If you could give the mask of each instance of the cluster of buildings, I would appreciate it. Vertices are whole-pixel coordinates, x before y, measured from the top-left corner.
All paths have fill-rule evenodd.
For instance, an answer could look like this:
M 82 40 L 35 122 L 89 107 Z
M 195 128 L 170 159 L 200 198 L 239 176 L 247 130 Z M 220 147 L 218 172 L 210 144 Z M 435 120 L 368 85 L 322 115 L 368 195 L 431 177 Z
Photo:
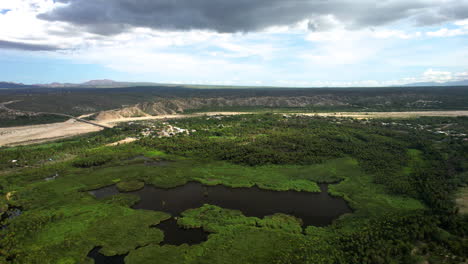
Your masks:
M 140 133 L 142 137 L 160 137 L 158 138 L 167 137 L 171 137 L 179 134 L 183 134 L 188 135 L 191 133 L 196 132 L 196 130 L 190 130 L 177 127 L 164 122 L 161 126 L 156 127 L 158 126 L 153 125 L 144 129 Z

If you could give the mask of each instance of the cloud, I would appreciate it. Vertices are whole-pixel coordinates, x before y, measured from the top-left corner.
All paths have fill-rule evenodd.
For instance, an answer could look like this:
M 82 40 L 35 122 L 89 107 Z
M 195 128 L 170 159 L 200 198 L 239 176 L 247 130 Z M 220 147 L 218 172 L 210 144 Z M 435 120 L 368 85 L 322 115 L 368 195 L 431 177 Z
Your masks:
M 58 47 L 50 45 L 36 44 L 35 44 L 20 42 L 16 42 L 0 40 L 0 49 L 14 49 L 18 50 L 35 51 L 55 51 L 61 49 Z
M 328 31 L 335 28 L 340 27 L 340 22 L 332 15 L 325 15 L 327 16 L 322 16 L 312 19 L 308 22 L 308 28 L 309 30 L 314 32 L 323 31 Z
M 440 28 L 439 30 L 428 32 L 426 32 L 426 35 L 430 37 L 452 37 L 464 35 L 468 35 L 468 19 L 463 20 L 455 21 L 452 26 L 455 26 L 455 28 Z
M 468 19 L 463 20 L 457 21 L 454 23 L 454 24 L 458 26 L 468 26 Z
M 0 28 L 0 53 L 7 55 L 25 53 L 27 58 L 34 56 L 33 52 L 21 52 L 6 49 L 37 51 L 37 57 L 99 66 L 118 76 L 129 76 L 135 80 L 194 83 L 219 83 L 249 85 L 258 80 L 265 85 L 275 84 L 277 78 L 296 86 L 334 86 L 392 84 L 383 80 L 401 80 L 409 82 L 418 82 L 431 78 L 447 78 L 442 74 L 429 73 L 424 78 L 422 72 L 430 68 L 455 71 L 466 72 L 468 49 L 462 38 L 440 38 L 468 32 L 468 19 L 463 18 L 464 13 L 447 11 L 449 6 L 463 10 L 468 0 L 387 0 L 383 1 L 365 0 L 197 0 L 0 0 L 0 9 L 10 9 L 4 14 L 0 14 L 0 25 L 9 25 Z M 442 22 L 440 25 L 420 28 L 415 26 Z M 417 76 L 412 79 L 402 80 L 407 76 Z M 422 17 L 431 18 L 423 24 Z
M 455 74 L 456 79 L 459 80 L 468 80 L 468 71 L 464 72 L 460 72 Z
M 291 25 L 307 19 L 310 21 L 309 28 L 315 31 L 327 30 L 335 25 L 337 20 L 345 24 L 347 28 L 358 28 L 378 26 L 414 17 L 421 24 L 432 24 L 468 18 L 468 0 L 417 0 L 413 1 L 399 0 L 381 1 L 377 3 L 373 0 L 330 0 L 326 1 L 316 0 L 289 1 L 281 0 L 219 0 L 215 1 L 203 0 L 151 0 L 138 1 L 130 0 L 57 0 L 61 5 L 50 11 L 42 13 L 38 17 L 43 20 L 68 22 L 82 27 L 89 32 L 104 35 L 110 35 L 125 31 L 132 27 L 144 27 L 161 30 L 189 31 L 195 29 L 222 32 L 247 32 L 263 30 L 269 27 Z
M 431 69 L 429 69 L 423 73 L 423 78 L 426 82 L 427 81 L 444 82 L 453 80 L 453 74 L 452 72 L 444 71 L 438 71 Z
M 427 9 L 426 12 L 422 12 L 416 15 L 416 20 L 419 25 L 426 26 L 431 25 L 435 25 L 456 20 L 460 20 L 468 18 L 468 0 L 436 0 L 435 3 L 439 3 L 438 8 Z
M 310 81 L 284 80 L 277 80 L 276 84 L 280 86 L 311 87 L 376 87 L 397 86 L 415 83 L 430 82 L 444 83 L 446 82 L 467 80 L 468 76 L 468 72 L 457 72 L 439 71 L 431 69 L 428 69 L 418 76 L 408 77 L 402 79 L 398 79 L 382 81 L 373 80 L 353 81 L 324 81 L 320 80 Z
M 401 30 L 383 29 L 364 29 L 351 31 L 346 29 L 341 25 L 337 25 L 335 29 L 322 32 L 319 31 L 311 32 L 304 38 L 313 43 L 315 47 L 313 50 L 310 49 L 304 52 L 302 56 L 309 64 L 326 66 L 349 65 L 354 65 L 369 62 L 377 58 L 381 61 L 385 58 L 385 54 L 392 46 L 397 44 L 400 40 L 418 39 L 423 34 L 419 32 L 406 32 Z
M 460 29 L 461 28 L 453 29 L 442 28 L 436 31 L 428 32 L 426 34 L 431 37 L 452 37 L 457 36 L 464 35 L 468 34 L 468 30 Z

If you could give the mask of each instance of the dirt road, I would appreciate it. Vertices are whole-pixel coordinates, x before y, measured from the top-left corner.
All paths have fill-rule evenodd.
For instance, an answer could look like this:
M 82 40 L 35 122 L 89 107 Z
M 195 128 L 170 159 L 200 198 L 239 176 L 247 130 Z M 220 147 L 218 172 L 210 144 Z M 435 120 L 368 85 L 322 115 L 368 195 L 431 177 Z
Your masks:
M 98 126 L 77 121 L 72 119 L 65 122 L 59 123 L 40 125 L 25 126 L 5 128 L 0 128 L 0 146 L 7 146 L 24 145 L 45 142 L 69 137 L 102 130 L 104 128 Z M 468 116 L 468 111 L 428 111 L 426 112 L 421 111 L 417 112 L 370 112 L 366 113 L 358 112 L 317 113 L 296 113 L 296 115 L 315 116 L 315 115 L 322 116 L 350 117 L 359 119 L 366 118 L 411 118 L 425 116 L 440 116 L 445 117 L 464 116 Z M 182 118 L 201 116 L 228 115 L 252 114 L 252 112 L 209 112 L 205 113 L 185 114 L 152 116 L 101 120 L 93 122 L 103 126 L 114 127 L 117 123 L 124 122 L 147 120 L 154 120 Z M 290 112 L 285 114 L 291 115 Z

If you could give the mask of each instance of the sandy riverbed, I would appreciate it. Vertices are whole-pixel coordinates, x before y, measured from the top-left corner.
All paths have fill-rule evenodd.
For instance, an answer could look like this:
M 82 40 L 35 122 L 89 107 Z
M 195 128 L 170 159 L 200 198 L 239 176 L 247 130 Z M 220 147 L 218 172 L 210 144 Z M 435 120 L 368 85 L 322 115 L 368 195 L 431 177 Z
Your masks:
M 72 120 L 67 120 L 69 121 L 58 123 L 37 125 L 13 127 L 4 128 L 0 128 L 0 146 L 4 146 L 23 145 L 39 143 L 65 138 L 82 134 L 99 131 L 104 129 L 93 125 Z
M 104 129 L 93 125 L 72 120 L 69 120 L 65 122 L 49 124 L 25 126 L 4 128 L 0 128 L 0 146 L 9 146 L 33 144 L 56 140 L 73 136 L 99 131 Z M 360 119 L 365 118 L 411 118 L 425 116 L 441 116 L 445 117 L 464 116 L 468 116 L 468 111 L 420 111 L 416 112 L 370 112 L 366 113 L 358 112 L 317 113 L 296 113 L 297 115 L 316 116 L 314 115 L 323 116 L 351 117 Z M 251 112 L 209 112 L 207 113 L 185 114 L 169 115 L 151 116 L 126 118 L 102 120 L 98 120 L 96 123 L 112 127 L 121 122 L 125 122 L 147 120 L 157 120 L 166 119 L 183 118 L 199 116 L 230 115 L 251 114 Z

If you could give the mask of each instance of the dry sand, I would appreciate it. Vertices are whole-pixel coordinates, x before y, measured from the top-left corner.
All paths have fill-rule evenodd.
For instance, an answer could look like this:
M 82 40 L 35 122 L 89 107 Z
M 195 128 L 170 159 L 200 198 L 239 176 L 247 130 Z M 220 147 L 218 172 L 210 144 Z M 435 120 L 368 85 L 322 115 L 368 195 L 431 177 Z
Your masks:
M 116 146 L 122 144 L 127 144 L 133 142 L 137 140 L 137 138 L 132 137 L 128 137 L 124 139 L 113 143 L 108 144 L 105 146 Z
M 7 146 L 24 145 L 45 142 L 69 137 L 102 130 L 103 128 L 74 120 L 70 120 L 60 123 L 4 128 L 0 128 L 0 146 Z M 317 113 L 295 113 L 296 115 L 315 116 L 323 116 L 350 117 L 359 119 L 368 118 L 411 118 L 425 116 L 440 116 L 445 117 L 464 116 L 468 116 L 468 111 L 421 111 L 417 112 L 370 112 L 366 113 L 358 112 Z M 112 127 L 121 122 L 125 122 L 147 120 L 154 120 L 182 118 L 201 116 L 206 116 L 223 115 L 227 116 L 231 115 L 252 114 L 252 112 L 210 112 L 206 113 L 186 114 L 152 116 L 99 120 L 94 122 L 96 123 Z M 286 113 L 291 116 L 294 113 Z
M 99 131 L 104 129 L 93 125 L 73 120 L 69 120 L 65 122 L 49 124 L 25 126 L 2 128 L 0 128 L 0 146 L 5 146 L 24 145 L 38 143 L 65 138 L 82 134 Z

